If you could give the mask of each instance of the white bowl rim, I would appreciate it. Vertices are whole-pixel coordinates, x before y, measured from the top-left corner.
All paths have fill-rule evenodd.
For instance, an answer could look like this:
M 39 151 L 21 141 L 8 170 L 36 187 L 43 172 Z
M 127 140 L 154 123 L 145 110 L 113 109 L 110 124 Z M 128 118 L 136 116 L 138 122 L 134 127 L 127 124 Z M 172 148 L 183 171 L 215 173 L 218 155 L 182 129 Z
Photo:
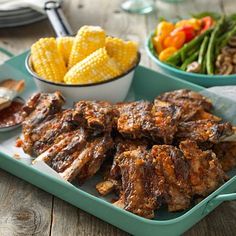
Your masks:
M 121 79 L 126 75 L 130 73 L 131 71 L 135 70 L 137 66 L 138 66 L 141 59 L 141 54 L 139 51 L 138 54 L 137 60 L 136 62 L 129 70 L 122 74 L 111 79 L 99 82 L 86 84 L 74 84 L 58 83 L 50 81 L 38 76 L 34 71 L 32 67 L 31 57 L 31 53 L 29 52 L 26 58 L 25 62 L 25 66 L 27 70 L 31 75 L 32 76 L 38 80 L 39 80 L 42 82 L 56 86 L 71 87 L 89 87 L 96 86 L 104 84 L 115 81 L 116 80 Z

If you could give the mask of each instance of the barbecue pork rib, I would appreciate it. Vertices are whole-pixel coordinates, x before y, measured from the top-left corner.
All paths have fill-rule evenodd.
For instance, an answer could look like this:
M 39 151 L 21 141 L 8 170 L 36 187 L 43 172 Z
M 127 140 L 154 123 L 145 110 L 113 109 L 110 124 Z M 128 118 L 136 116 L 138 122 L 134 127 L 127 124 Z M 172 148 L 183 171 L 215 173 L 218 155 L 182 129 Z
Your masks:
M 236 142 L 224 142 L 216 144 L 215 144 L 212 149 L 221 164 L 224 171 L 226 172 L 236 167 Z
M 80 101 L 76 103 L 75 104 L 76 116 L 76 120 L 83 126 L 97 133 L 106 132 L 110 132 L 114 124 L 114 115 L 115 117 L 117 111 L 113 107 L 110 103 L 103 101 Z
M 186 140 L 181 142 L 179 146 L 189 164 L 190 168 L 189 173 L 189 178 L 192 190 L 192 195 L 206 196 L 217 188 L 221 184 L 225 182 L 226 176 L 219 161 L 216 156 L 211 150 L 203 151 L 197 146 L 196 142 L 190 140 Z
M 171 143 L 178 126 L 180 116 L 181 116 L 179 108 L 171 104 L 166 102 L 156 101 L 154 105 L 152 103 L 145 101 L 140 101 L 136 102 L 132 102 L 115 105 L 119 112 L 119 116 L 117 120 L 117 129 L 119 133 L 126 137 L 134 139 L 139 139 L 144 137 L 149 138 L 157 142 L 163 141 L 167 143 Z
M 156 195 L 154 191 L 152 191 L 152 181 L 154 181 L 155 176 L 152 175 L 154 169 L 152 164 L 152 159 L 149 153 L 142 149 L 138 148 L 138 149 L 131 151 L 123 152 L 119 157 L 119 165 L 121 170 L 122 182 L 122 190 L 119 202 L 123 202 L 124 206 L 124 209 L 146 218 L 154 218 L 154 211 L 157 207 Z
M 169 92 L 163 93 L 155 99 L 168 102 L 177 106 L 181 108 L 182 111 L 181 116 L 181 120 L 184 121 L 190 120 L 199 110 L 210 111 L 213 107 L 211 101 L 207 98 L 196 92 L 185 89 L 179 89 L 181 90 L 176 90 Z
M 128 151 L 137 150 L 135 149 L 140 148 L 144 150 L 147 149 L 148 143 L 148 141 L 144 139 L 134 140 L 129 139 L 125 139 L 120 136 L 118 136 L 114 139 L 115 147 L 115 153 L 113 159 L 112 165 L 111 165 L 109 173 L 105 176 L 104 181 L 100 182 L 96 186 L 97 191 L 103 196 L 108 194 L 115 190 L 116 192 L 121 190 L 121 173 L 119 165 L 119 157 L 123 152 Z
M 195 121 L 181 122 L 178 126 L 178 131 L 175 136 L 176 139 L 181 140 L 190 139 L 197 142 L 197 143 L 201 144 L 205 142 L 214 144 L 222 141 L 225 137 L 229 137 L 233 134 L 233 130 L 231 124 L 227 122 L 225 123 L 220 123 L 216 121 L 212 120 L 199 120 Z
M 156 192 L 156 194 L 160 199 L 164 199 L 164 201 L 167 205 L 170 212 L 183 210 L 189 208 L 192 195 L 191 188 L 189 182 L 189 165 L 184 156 L 182 152 L 177 148 L 173 146 L 169 145 L 154 145 L 151 151 L 153 158 L 153 166 L 156 168 L 152 176 L 157 176 L 158 182 L 154 184 L 154 188 Z
M 67 132 L 69 132 L 78 129 L 80 126 L 78 122 L 74 119 L 74 115 L 75 111 L 71 109 L 67 110 L 65 110 L 54 115 L 48 120 L 44 122 L 40 123 L 34 128 L 30 131 L 31 146 L 28 146 L 26 150 L 24 151 L 26 152 L 32 156 L 37 156 L 39 155 L 48 149 L 53 144 L 63 139 Z
M 32 96 L 28 101 L 23 108 L 23 110 L 24 120 L 22 125 L 23 127 L 22 131 L 23 133 L 23 150 L 27 153 L 31 155 L 35 154 L 34 153 L 33 148 L 34 141 L 38 136 L 36 137 L 32 134 L 34 134 L 33 130 L 38 127 L 41 123 L 51 120 L 54 116 L 54 115 L 58 113 L 62 110 L 62 106 L 64 105 L 65 101 L 60 92 L 50 93 L 38 93 Z
M 80 182 L 84 181 L 92 176 L 97 172 L 105 158 L 109 150 L 112 148 L 113 142 L 109 134 L 105 134 L 101 136 L 91 138 L 87 136 L 86 131 L 82 128 L 79 129 L 68 133 L 67 132 L 66 136 L 57 143 L 53 145 L 46 151 L 36 158 L 34 162 L 43 161 L 51 167 L 62 176 L 65 180 L 71 181 L 77 177 Z

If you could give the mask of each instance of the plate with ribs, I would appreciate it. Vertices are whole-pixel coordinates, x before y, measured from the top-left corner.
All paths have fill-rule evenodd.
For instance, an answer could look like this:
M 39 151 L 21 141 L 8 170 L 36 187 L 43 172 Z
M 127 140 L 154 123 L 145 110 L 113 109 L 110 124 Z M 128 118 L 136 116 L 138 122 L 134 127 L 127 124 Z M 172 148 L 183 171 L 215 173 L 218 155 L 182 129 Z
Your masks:
M 25 53 L 8 61 L 0 67 L 0 80 L 7 77 L 18 79 L 25 78 L 26 90 L 22 96 L 27 102 L 23 109 L 24 117 L 22 128 L 5 134 L 0 134 L 0 167 L 17 176 L 92 214 L 134 235 L 152 235 L 156 234 L 177 235 L 182 233 L 200 220 L 223 201 L 236 199 L 236 138 L 234 125 L 215 113 L 216 104 L 201 94 L 202 87 L 170 77 L 163 75 L 141 66 L 137 69 L 132 86 L 126 101 L 114 104 L 107 101 L 75 101 L 73 107 L 64 108 L 65 100 L 60 90 L 53 93 L 38 93 L 33 81 L 24 69 Z M 54 173 L 53 175 L 37 168 L 37 163 L 42 163 Z

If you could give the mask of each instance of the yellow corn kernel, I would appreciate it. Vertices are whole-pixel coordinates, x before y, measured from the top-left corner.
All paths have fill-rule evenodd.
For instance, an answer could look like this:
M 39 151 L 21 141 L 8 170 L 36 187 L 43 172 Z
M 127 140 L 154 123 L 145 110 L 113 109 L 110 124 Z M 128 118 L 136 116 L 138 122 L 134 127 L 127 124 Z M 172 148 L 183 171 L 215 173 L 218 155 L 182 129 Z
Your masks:
M 74 37 L 60 37 L 56 39 L 57 43 L 57 46 L 59 51 L 63 57 L 64 60 L 66 65 L 68 65 L 69 58 L 71 51 L 74 40 Z
M 81 27 L 76 36 L 74 41 L 69 59 L 69 62 L 68 67 L 70 68 L 76 64 L 81 61 L 99 48 L 104 47 L 105 43 L 105 39 L 106 35 L 104 30 L 101 27 L 97 26 L 85 26 Z
M 68 84 L 85 84 L 94 83 L 107 80 L 115 77 L 121 74 L 121 72 L 118 66 L 114 60 L 108 56 L 108 55 L 105 48 L 100 48 L 78 63 L 71 68 L 66 74 L 64 78 L 64 81 Z
M 66 72 L 66 67 L 62 57 L 57 48 L 56 39 L 54 38 L 42 38 L 32 45 L 31 49 L 31 53 L 33 65 L 35 72 L 41 77 L 48 80 L 56 82 L 63 82 L 63 78 Z
M 125 72 L 130 69 L 137 59 L 138 51 L 138 46 L 136 42 L 130 41 L 123 41 L 122 39 L 110 37 L 106 37 L 106 42 L 105 46 L 107 50 L 109 56 L 115 59 L 118 64 L 123 72 Z

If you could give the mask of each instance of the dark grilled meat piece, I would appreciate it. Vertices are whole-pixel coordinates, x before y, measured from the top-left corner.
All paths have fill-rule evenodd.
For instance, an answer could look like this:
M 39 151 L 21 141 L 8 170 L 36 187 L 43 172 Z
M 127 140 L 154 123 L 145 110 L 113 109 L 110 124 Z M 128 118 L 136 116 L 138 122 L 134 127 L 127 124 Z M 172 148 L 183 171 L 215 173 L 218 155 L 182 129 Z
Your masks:
M 220 163 L 216 157 L 215 153 L 211 151 L 203 151 L 197 146 L 196 142 L 190 140 L 186 140 L 180 143 L 180 149 L 183 153 L 190 166 L 189 177 L 190 182 L 192 190 L 192 194 L 195 195 L 206 196 L 217 188 L 221 184 L 225 182 L 226 177 L 223 171 Z
M 37 126 L 31 130 L 30 135 L 31 142 L 31 146 L 28 145 L 27 148 L 28 149 L 24 148 L 25 152 L 26 152 L 32 156 L 37 156 L 48 149 L 50 146 L 61 138 L 64 138 L 64 135 L 60 135 L 77 129 L 78 129 L 80 124 L 75 120 L 74 119 L 74 110 L 70 109 L 71 110 L 65 110 L 61 112 L 54 115 L 51 119 L 41 123 Z
M 169 145 L 154 145 L 151 152 L 153 156 L 153 164 L 155 167 L 155 171 L 152 176 L 156 175 L 158 180 L 154 187 L 156 190 L 156 195 L 167 203 L 169 211 L 177 211 L 186 209 L 190 206 L 191 194 L 191 187 L 189 183 L 189 166 L 182 152 L 177 148 L 173 146 Z
M 212 149 L 221 164 L 222 167 L 225 172 L 229 171 L 234 168 L 236 167 L 236 142 L 224 142 L 216 144 L 215 144 Z
M 24 113 L 24 120 L 22 125 L 23 127 L 23 148 L 25 152 L 29 154 L 33 154 L 32 145 L 33 147 L 34 142 L 31 138 L 36 139 L 36 138 L 31 136 L 33 135 L 33 130 L 38 127 L 41 123 L 48 121 L 50 121 L 54 116 L 56 114 L 60 112 L 65 101 L 60 92 L 54 92 L 56 93 L 49 94 L 43 93 L 39 93 L 31 97 L 24 107 L 23 109 Z
M 233 134 L 233 132 L 231 124 L 227 122 L 225 123 L 221 123 L 211 120 L 198 120 L 196 121 L 183 122 L 178 125 L 178 131 L 176 134 L 176 138 L 180 140 L 190 139 L 195 141 L 200 144 L 205 142 L 214 143 L 212 144 L 217 143 L 224 139 L 224 138 Z
M 190 119 L 191 121 L 202 120 L 210 120 L 214 121 L 219 122 L 223 119 L 219 117 L 212 114 L 201 109 L 197 111 L 194 116 Z
M 84 183 L 87 179 L 93 176 L 100 168 L 102 164 L 106 158 L 107 157 L 109 158 L 110 151 L 113 147 L 114 143 L 110 135 L 106 133 L 106 134 L 100 137 L 93 138 L 86 146 L 87 151 L 86 155 L 90 157 L 90 159 L 86 164 L 81 170 L 79 173 L 77 178 L 80 184 Z
M 78 129 L 80 130 L 73 131 L 68 133 L 57 143 L 51 146 L 48 150 L 43 153 L 37 158 L 36 157 L 35 162 L 39 161 L 43 161 L 53 168 L 56 171 L 66 180 L 71 181 L 77 176 L 81 182 L 95 174 L 97 172 L 105 158 L 107 153 L 112 147 L 112 141 L 109 134 L 97 137 L 89 138 L 83 128 Z
M 115 114 L 116 116 L 116 111 L 110 103 L 103 101 L 80 101 L 75 104 L 76 116 L 76 120 L 78 120 L 81 124 L 83 126 L 96 132 L 97 133 L 106 132 L 110 132 L 113 126 L 113 121 Z
M 155 99 L 157 99 L 163 101 L 170 102 L 170 103 L 175 105 L 181 107 L 182 113 L 181 121 L 186 121 L 190 119 L 194 116 L 197 111 L 202 110 L 209 111 L 212 109 L 212 105 L 211 101 L 207 98 L 196 92 L 185 89 L 180 89 L 182 90 L 176 90 L 171 92 L 167 92 L 162 94 Z
M 118 162 L 118 158 L 123 152 L 128 151 L 136 150 L 138 148 L 142 148 L 143 150 L 147 149 L 148 144 L 147 140 L 143 139 L 136 140 L 126 139 L 125 139 L 121 137 L 117 137 L 115 140 L 116 149 L 115 154 L 113 160 L 112 166 L 111 166 L 109 178 L 114 179 L 119 179 L 120 177 L 120 170 Z
M 172 104 L 158 100 L 155 100 L 155 102 L 152 111 L 153 116 L 154 120 L 154 127 L 157 127 L 152 131 L 150 131 L 151 136 L 155 139 L 160 138 L 164 141 L 164 143 L 168 144 L 172 143 L 172 141 L 177 130 L 178 125 L 181 117 L 181 112 L 180 108 Z
M 180 117 L 180 110 L 175 106 L 166 102 L 156 101 L 154 105 L 152 103 L 145 101 L 140 101 L 138 102 L 133 102 L 119 105 L 117 108 L 120 114 L 117 120 L 117 130 L 125 137 L 136 139 L 141 139 L 139 138 L 146 137 L 152 139 L 158 142 L 161 140 L 170 144 L 177 129 L 178 122 Z
M 154 121 L 151 113 L 152 107 L 153 106 L 150 102 L 144 101 L 139 101 L 137 102 L 133 102 L 121 104 L 116 106 L 119 112 L 119 116 L 117 122 L 117 130 L 124 136 L 129 138 L 138 139 L 144 137 L 148 137 L 149 135 L 148 129 L 153 129 L 154 123 Z M 144 130 L 145 127 L 145 132 Z
M 44 121 L 51 115 L 53 115 L 61 111 L 62 106 L 64 105 L 65 101 L 60 92 L 56 92 L 54 93 L 38 93 L 31 97 L 28 102 L 27 102 L 23 108 L 25 120 L 23 124 L 25 126 L 34 127 L 40 123 Z
M 148 142 L 144 139 L 140 140 L 137 140 L 125 139 L 119 136 L 115 138 L 115 152 L 112 165 L 111 166 L 109 174 L 104 178 L 105 180 L 97 184 L 96 187 L 97 191 L 102 195 L 106 195 L 110 193 L 114 190 L 119 192 L 121 188 L 121 183 L 120 178 L 121 180 L 121 174 L 119 164 L 119 157 L 123 152 L 128 151 L 136 150 L 138 148 L 145 150 L 147 147 Z
M 149 153 L 141 149 L 136 149 L 136 150 L 124 152 L 119 156 L 119 163 L 121 169 L 122 181 L 122 188 L 121 199 L 124 199 L 124 209 L 125 209 L 138 215 L 147 218 L 154 218 L 154 211 L 157 207 L 157 203 L 155 194 L 152 190 L 153 172 L 154 171 L 152 163 L 152 159 Z

